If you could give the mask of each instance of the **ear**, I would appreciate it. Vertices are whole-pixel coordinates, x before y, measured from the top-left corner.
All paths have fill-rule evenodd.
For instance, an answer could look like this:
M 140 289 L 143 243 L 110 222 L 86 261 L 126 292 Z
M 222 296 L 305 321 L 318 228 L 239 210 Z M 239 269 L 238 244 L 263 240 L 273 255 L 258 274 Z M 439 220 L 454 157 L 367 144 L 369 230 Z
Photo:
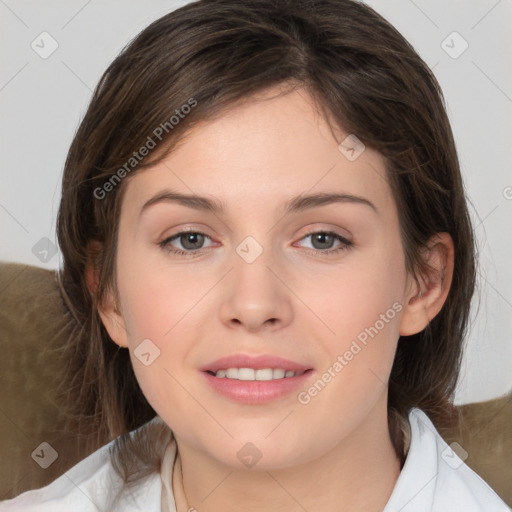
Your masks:
M 409 336 L 421 332 L 439 312 L 444 304 L 449 292 L 453 276 L 454 258 L 454 250 L 452 238 L 448 233 L 438 233 L 429 240 L 426 249 L 422 250 L 424 259 L 430 269 L 428 275 L 418 276 L 419 284 L 409 275 L 408 282 L 409 291 L 405 298 L 403 312 L 400 324 L 400 336 Z
M 100 242 L 96 241 L 90 241 L 87 250 L 88 256 L 85 271 L 85 277 L 87 286 L 90 292 L 103 324 L 111 339 L 119 346 L 127 348 L 128 346 L 127 332 L 124 319 L 116 303 L 114 294 L 109 286 L 101 303 L 97 302 L 97 293 L 99 282 L 100 263 L 103 248 Z

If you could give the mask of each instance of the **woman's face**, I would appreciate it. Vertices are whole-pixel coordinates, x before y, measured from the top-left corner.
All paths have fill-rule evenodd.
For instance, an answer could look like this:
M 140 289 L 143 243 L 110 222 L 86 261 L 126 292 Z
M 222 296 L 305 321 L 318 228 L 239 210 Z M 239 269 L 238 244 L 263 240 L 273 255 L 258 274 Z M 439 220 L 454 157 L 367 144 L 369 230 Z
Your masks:
M 105 322 L 115 342 L 129 348 L 135 373 L 147 400 L 175 434 L 179 444 L 234 468 L 257 463 L 259 468 L 280 468 L 310 461 L 336 447 L 356 431 L 375 410 L 385 411 L 388 381 L 411 282 L 406 272 L 397 211 L 385 174 L 384 161 L 376 151 L 345 142 L 345 150 L 338 145 L 350 134 L 338 132 L 338 143 L 306 92 L 302 90 L 264 101 L 252 101 L 193 128 L 186 139 L 163 162 L 130 178 L 123 199 L 118 238 L 117 267 L 120 313 L 113 325 Z M 171 194 L 193 197 L 187 200 L 173 200 Z M 318 198 L 338 193 L 338 200 Z M 285 369 L 297 376 L 282 377 Z M 232 361 L 215 361 L 232 356 Z

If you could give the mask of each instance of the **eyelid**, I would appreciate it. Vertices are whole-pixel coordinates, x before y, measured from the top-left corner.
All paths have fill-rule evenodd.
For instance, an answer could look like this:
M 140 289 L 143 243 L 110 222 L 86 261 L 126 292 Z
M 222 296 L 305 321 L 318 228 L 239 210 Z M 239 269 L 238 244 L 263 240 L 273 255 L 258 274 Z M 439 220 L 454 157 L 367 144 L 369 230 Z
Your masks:
M 302 240 L 306 236 L 318 233 L 324 233 L 333 235 L 338 236 L 348 242 L 351 242 L 352 238 L 352 234 L 348 230 L 337 227 L 325 227 L 319 226 L 321 227 L 315 227 L 311 228 L 304 234 L 298 239 Z
M 340 246 L 325 250 L 310 248 L 304 248 L 305 251 L 316 255 L 325 256 L 333 254 L 337 254 L 354 246 L 354 243 L 348 238 L 331 229 L 313 228 L 298 239 L 299 242 L 310 236 L 317 234 L 322 234 L 331 235 L 342 244 Z M 174 248 L 169 248 L 172 241 L 178 239 L 184 234 L 191 233 L 200 235 L 213 241 L 212 237 L 202 231 L 192 227 L 193 228 L 185 228 L 163 239 L 163 240 L 157 244 L 164 250 L 175 255 L 194 256 L 204 252 L 204 251 L 210 247 L 190 250 L 186 250 Z
M 304 248 L 308 251 L 317 254 L 324 255 L 341 252 L 342 250 L 350 248 L 354 246 L 354 243 L 348 238 L 332 230 L 319 228 L 321 229 L 314 229 L 308 232 L 299 238 L 299 242 L 312 235 L 321 234 L 331 235 L 342 244 L 339 247 L 323 250 L 311 248 Z
M 157 243 L 164 248 L 171 243 L 170 242 L 180 238 L 181 235 L 189 233 L 202 235 L 202 236 L 213 241 L 211 236 L 200 230 L 195 228 L 189 229 L 190 228 L 185 228 L 171 235 L 166 237 L 160 242 Z M 190 254 L 200 252 L 205 248 L 200 249 L 185 251 Z M 182 251 L 181 249 L 177 249 L 177 251 Z M 171 249 L 169 252 L 173 252 Z

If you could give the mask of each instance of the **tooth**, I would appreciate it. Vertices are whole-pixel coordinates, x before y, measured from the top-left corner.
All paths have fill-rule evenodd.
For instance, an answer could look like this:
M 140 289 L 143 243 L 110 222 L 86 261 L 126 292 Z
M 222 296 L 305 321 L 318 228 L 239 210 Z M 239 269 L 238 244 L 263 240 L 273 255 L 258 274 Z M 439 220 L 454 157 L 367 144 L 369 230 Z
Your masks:
M 220 369 L 214 375 L 219 378 L 225 378 L 248 381 L 258 380 L 259 381 L 267 381 L 277 379 L 287 378 L 302 375 L 304 371 L 295 372 L 278 368 L 273 369 L 271 368 L 257 369 L 257 370 L 250 368 L 230 368 L 226 369 Z
M 238 368 L 230 368 L 226 370 L 226 377 L 228 378 L 237 379 L 238 377 Z
M 255 379 L 261 381 L 265 381 L 272 380 L 273 378 L 273 371 L 270 367 L 265 369 L 260 369 L 256 370 L 255 375 Z
M 241 368 L 239 369 L 238 370 L 238 379 L 241 380 L 255 380 L 255 370 L 251 368 Z

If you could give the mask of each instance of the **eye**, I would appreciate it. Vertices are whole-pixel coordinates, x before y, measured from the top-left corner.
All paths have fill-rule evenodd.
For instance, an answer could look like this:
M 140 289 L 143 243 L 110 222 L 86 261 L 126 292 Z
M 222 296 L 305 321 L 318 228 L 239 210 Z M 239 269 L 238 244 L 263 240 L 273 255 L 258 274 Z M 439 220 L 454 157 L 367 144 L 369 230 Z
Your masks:
M 350 248 L 353 244 L 353 243 L 337 233 L 330 231 L 317 231 L 309 233 L 300 240 L 303 240 L 310 237 L 313 245 L 312 252 L 318 254 L 328 254 L 339 253 Z M 337 241 L 341 244 L 335 248 L 330 248 Z
M 168 252 L 180 255 L 190 256 L 199 253 L 201 249 L 205 239 L 212 239 L 204 233 L 197 231 L 182 231 L 162 241 L 158 245 Z M 185 250 L 176 248 L 171 245 L 175 240 L 179 242 Z
M 196 255 L 202 251 L 205 239 L 212 239 L 204 233 L 197 231 L 181 231 L 157 244 L 169 253 L 179 255 L 192 256 Z M 301 240 L 311 237 L 312 242 L 314 246 L 309 252 L 322 255 L 331 254 L 336 254 L 348 249 L 353 245 L 353 243 L 335 232 L 329 231 L 315 231 L 304 236 Z M 176 241 L 180 243 L 183 249 L 177 248 L 172 245 Z M 339 246 L 332 249 L 332 244 L 339 241 Z

